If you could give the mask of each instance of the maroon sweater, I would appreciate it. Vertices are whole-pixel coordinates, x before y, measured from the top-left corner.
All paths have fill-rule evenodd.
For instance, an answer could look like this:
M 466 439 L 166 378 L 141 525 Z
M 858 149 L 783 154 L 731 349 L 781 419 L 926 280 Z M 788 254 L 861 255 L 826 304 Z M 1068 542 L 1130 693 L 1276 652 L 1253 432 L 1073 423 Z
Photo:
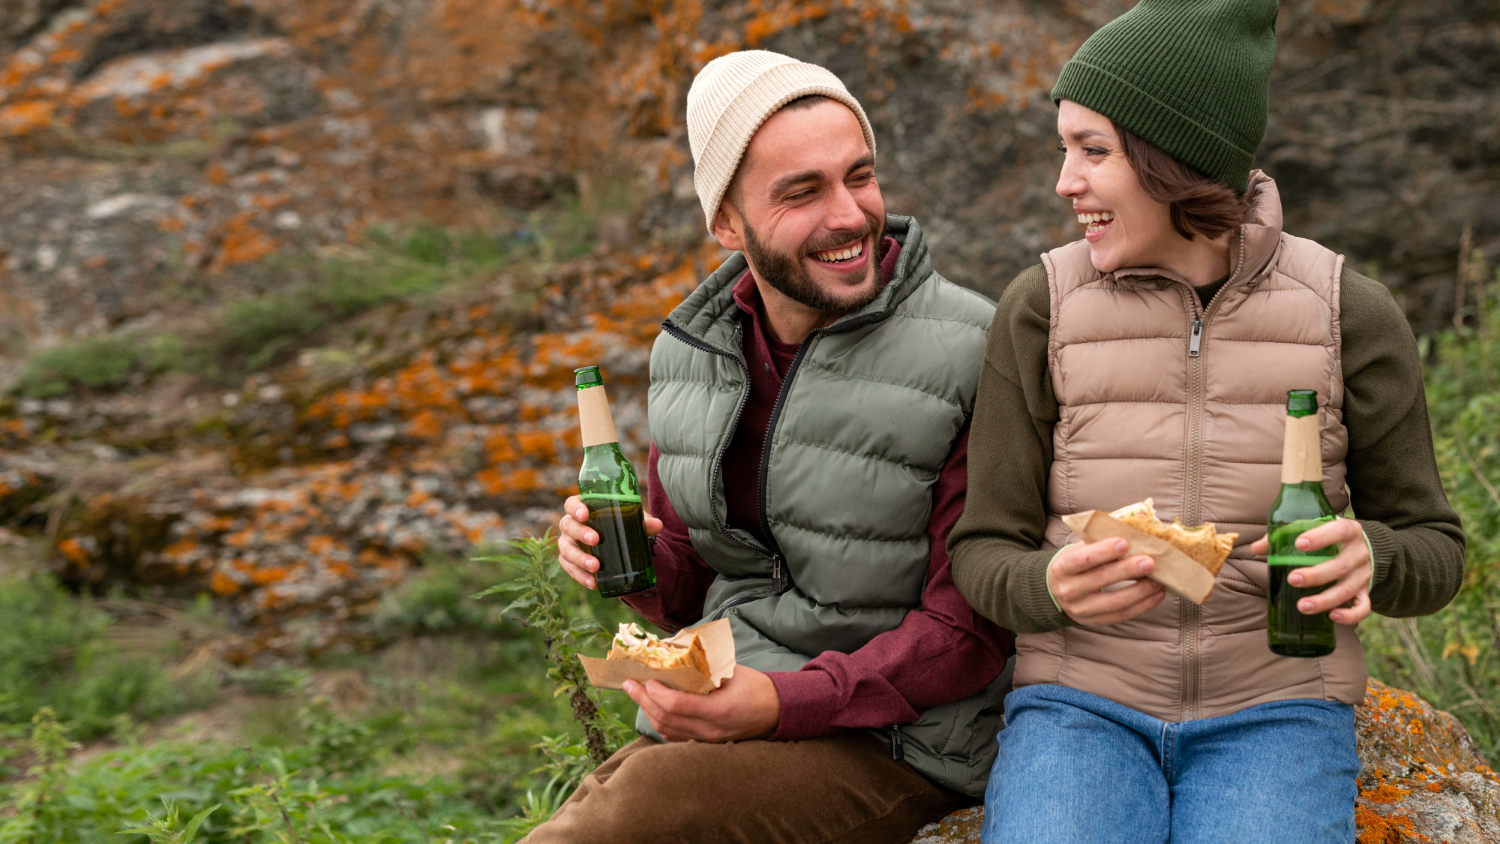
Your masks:
M 1000 674 L 1011 648 L 1011 633 L 976 615 L 953 584 L 946 548 L 947 534 L 962 513 L 967 479 L 967 430 L 960 435 L 933 488 L 933 505 L 928 527 L 930 561 L 921 606 L 909 612 L 897 628 L 877 636 L 851 654 L 827 650 L 796 672 L 769 672 L 780 697 L 781 718 L 772 740 L 798 740 L 832 735 L 849 728 L 882 727 L 914 721 L 923 710 L 977 694 Z M 722 464 L 730 524 L 760 536 L 760 465 L 770 413 L 798 347 L 779 343 L 765 328 L 758 289 L 748 271 L 736 284 L 735 298 L 749 324 L 744 332 L 743 352 L 750 369 L 750 394 Z M 686 528 L 657 481 L 658 452 L 653 443 L 648 461 L 648 511 L 665 522 L 653 548 L 658 587 L 623 599 L 637 611 L 663 630 L 674 631 L 702 620 L 705 595 L 715 575 L 692 545 Z M 888 238 L 881 272 L 890 277 L 900 245 Z

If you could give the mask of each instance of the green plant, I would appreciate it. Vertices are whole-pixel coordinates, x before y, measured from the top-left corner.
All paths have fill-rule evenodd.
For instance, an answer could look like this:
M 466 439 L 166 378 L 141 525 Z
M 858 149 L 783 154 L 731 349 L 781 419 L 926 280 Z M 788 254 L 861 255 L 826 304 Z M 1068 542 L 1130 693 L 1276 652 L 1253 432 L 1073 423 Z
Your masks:
M 136 834 L 145 835 L 154 844 L 191 844 L 196 838 L 200 827 L 211 814 L 220 808 L 222 804 L 216 804 L 203 810 L 195 815 L 179 828 L 180 820 L 178 806 L 171 798 L 161 797 L 165 812 L 162 817 L 149 816 L 147 822 L 128 825 L 117 834 Z
M 1453 602 L 1441 612 L 1423 619 L 1373 619 L 1365 634 L 1372 673 L 1390 683 L 1415 690 L 1432 703 L 1457 715 L 1490 759 L 1500 758 L 1500 453 L 1500 368 L 1495 364 L 1496 341 L 1500 339 L 1500 305 L 1493 289 L 1482 292 L 1475 309 L 1479 322 L 1425 339 L 1425 382 L 1438 465 L 1448 499 L 1462 520 L 1467 541 L 1465 583 Z
M 56 800 L 65 774 L 69 752 L 76 746 L 70 740 L 66 730 L 50 707 L 43 707 L 33 717 L 30 743 L 35 762 L 28 771 L 29 781 L 20 789 L 15 801 L 15 815 L 0 827 L 0 842 L 25 842 L 29 844 L 56 841 L 58 830 L 51 804 Z
M 470 596 L 494 581 L 494 566 L 479 560 L 451 559 L 434 555 L 425 559 L 422 569 L 404 582 L 400 588 L 383 596 L 374 616 L 375 626 L 384 637 L 393 638 L 402 635 L 433 635 L 454 633 L 498 634 L 515 625 L 507 622 L 502 608 L 490 603 L 470 600 Z
M 300 709 L 297 717 L 298 725 L 307 737 L 307 746 L 314 764 L 318 769 L 329 772 L 353 772 L 368 769 L 374 762 L 373 746 L 370 740 L 372 732 L 368 726 L 339 717 L 326 698 L 315 698 Z
M 528 788 L 522 800 L 520 816 L 502 822 L 501 829 L 508 834 L 507 841 L 517 840 L 550 818 L 565 801 L 575 786 L 565 775 L 560 773 L 555 775 L 539 790 Z
M 62 395 L 75 386 L 97 389 L 108 389 L 123 386 L 142 361 L 139 347 L 140 337 L 134 332 L 114 332 L 81 339 L 34 355 L 28 362 L 18 385 L 21 392 L 29 397 L 40 398 Z
M 206 702 L 216 691 L 216 681 L 211 689 L 198 682 L 175 682 L 157 658 L 149 654 L 124 654 L 110 639 L 111 619 L 87 599 L 70 595 L 49 577 L 37 576 L 0 576 L 0 690 L 0 725 L 22 723 L 41 707 L 47 706 L 81 739 L 110 734 L 120 723 L 121 714 L 146 720 Z
M 587 681 L 577 657 L 587 647 L 601 648 L 609 641 L 609 635 L 587 608 L 586 601 L 566 600 L 558 584 L 565 579 L 556 563 L 556 538 L 549 532 L 541 537 L 529 537 L 511 542 L 513 554 L 478 558 L 485 561 L 510 565 L 516 574 L 514 579 L 477 593 L 475 599 L 503 592 L 513 596 L 505 612 L 526 611 L 525 623 L 542 633 L 547 658 L 553 663 L 547 674 L 557 685 L 557 694 L 567 694 L 575 721 L 581 726 L 588 755 L 595 765 L 601 764 L 623 744 L 628 732 L 627 726 L 599 703 L 597 693 Z

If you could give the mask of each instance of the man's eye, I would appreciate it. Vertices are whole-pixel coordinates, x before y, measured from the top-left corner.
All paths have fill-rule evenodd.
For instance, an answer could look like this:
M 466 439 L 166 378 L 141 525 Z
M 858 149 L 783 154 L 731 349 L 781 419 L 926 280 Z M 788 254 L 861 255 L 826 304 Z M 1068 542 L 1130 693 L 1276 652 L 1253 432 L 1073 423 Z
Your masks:
M 810 190 L 804 190 L 787 196 L 785 200 L 792 201 L 799 201 L 807 198 L 813 195 L 814 191 Z

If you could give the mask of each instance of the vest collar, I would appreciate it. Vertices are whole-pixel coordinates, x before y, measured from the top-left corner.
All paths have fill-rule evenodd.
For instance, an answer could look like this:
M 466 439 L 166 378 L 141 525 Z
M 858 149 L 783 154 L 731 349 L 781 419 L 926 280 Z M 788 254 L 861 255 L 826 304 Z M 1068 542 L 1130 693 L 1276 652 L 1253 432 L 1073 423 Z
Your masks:
M 1283 212 L 1278 189 L 1273 179 L 1260 170 L 1251 173 L 1247 195 L 1249 207 L 1239 230 L 1232 236 L 1230 248 L 1233 257 L 1230 278 L 1223 289 L 1257 284 L 1273 262 L 1280 246 L 1283 227 Z M 1122 268 L 1102 275 L 1103 279 L 1124 284 L 1157 280 L 1192 285 L 1186 278 L 1169 270 L 1153 267 Z
M 743 252 L 735 252 L 677 307 L 668 316 L 664 326 L 725 351 L 738 351 L 738 343 L 732 339 L 739 321 L 733 317 L 740 309 L 734 298 L 734 285 L 749 267 Z M 886 220 L 886 234 L 896 240 L 901 247 L 892 276 L 877 298 L 860 310 L 845 315 L 818 332 L 832 332 L 885 319 L 933 273 L 923 233 L 915 218 L 888 213 Z

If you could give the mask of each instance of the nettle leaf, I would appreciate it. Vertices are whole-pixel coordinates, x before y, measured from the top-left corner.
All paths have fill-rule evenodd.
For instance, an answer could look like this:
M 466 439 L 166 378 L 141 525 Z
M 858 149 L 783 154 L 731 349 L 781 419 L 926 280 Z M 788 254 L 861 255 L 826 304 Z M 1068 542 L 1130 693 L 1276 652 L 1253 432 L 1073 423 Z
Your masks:
M 596 619 L 590 616 L 577 616 L 572 619 L 569 630 L 576 633 L 588 634 L 590 637 L 606 632 Z
M 528 595 L 512 601 L 503 608 L 502 613 L 509 613 L 524 610 L 528 610 L 537 606 L 539 602 L 534 596 Z
M 220 808 L 222 804 L 216 804 L 200 812 L 190 819 L 187 825 L 183 830 L 182 841 L 186 844 L 193 841 L 201 824 L 214 812 Z

